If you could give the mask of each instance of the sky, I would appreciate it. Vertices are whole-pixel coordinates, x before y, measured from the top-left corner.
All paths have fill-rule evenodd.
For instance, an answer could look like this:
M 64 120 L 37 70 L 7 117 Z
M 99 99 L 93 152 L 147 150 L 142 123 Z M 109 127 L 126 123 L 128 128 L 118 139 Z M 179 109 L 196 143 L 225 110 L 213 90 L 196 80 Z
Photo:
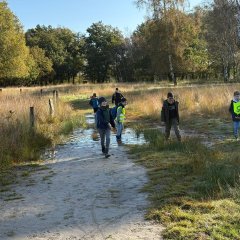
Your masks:
M 23 26 L 25 31 L 30 28 L 34 28 L 37 24 L 56 27 L 66 27 L 75 32 L 85 33 L 87 28 L 91 26 L 91 24 L 101 21 L 105 24 L 117 27 L 122 31 L 124 35 L 130 35 L 135 30 L 137 26 L 143 22 L 147 15 L 146 9 L 139 10 L 134 3 L 134 0 L 7 0 L 9 7 L 19 19 Z M 189 0 L 190 8 L 201 3 L 201 0 Z

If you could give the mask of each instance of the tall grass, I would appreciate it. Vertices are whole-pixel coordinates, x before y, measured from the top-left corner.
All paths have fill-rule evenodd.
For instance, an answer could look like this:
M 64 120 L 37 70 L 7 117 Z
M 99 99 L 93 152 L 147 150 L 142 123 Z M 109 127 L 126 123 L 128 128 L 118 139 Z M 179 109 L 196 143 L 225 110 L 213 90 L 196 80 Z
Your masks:
M 59 100 L 57 104 L 55 104 L 55 116 L 50 116 L 49 112 L 48 97 L 41 97 L 32 91 L 24 92 L 20 95 L 18 89 L 4 90 L 0 97 L 0 127 L 1 131 L 0 138 L 0 171 L 13 164 L 29 161 L 36 160 L 40 157 L 40 152 L 45 146 L 49 145 L 55 141 L 58 141 L 62 134 L 64 134 L 72 130 L 76 125 L 84 124 L 84 119 L 76 114 L 72 109 L 70 105 Z M 34 132 L 30 129 L 29 114 L 29 108 L 34 105 L 35 117 L 35 127 Z

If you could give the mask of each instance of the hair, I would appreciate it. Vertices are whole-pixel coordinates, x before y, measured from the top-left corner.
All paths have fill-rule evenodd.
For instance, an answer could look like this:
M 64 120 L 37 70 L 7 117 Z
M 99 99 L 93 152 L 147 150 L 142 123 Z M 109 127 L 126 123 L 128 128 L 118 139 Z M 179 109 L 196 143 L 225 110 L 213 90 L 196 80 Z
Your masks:
M 167 98 L 173 98 L 173 93 L 172 92 L 168 92 L 167 94 Z
M 116 92 L 117 91 L 120 89 L 116 88 Z
M 235 91 L 234 94 L 234 96 L 240 95 L 240 92 L 239 91 Z
M 93 97 L 96 97 L 96 93 L 93 93 Z

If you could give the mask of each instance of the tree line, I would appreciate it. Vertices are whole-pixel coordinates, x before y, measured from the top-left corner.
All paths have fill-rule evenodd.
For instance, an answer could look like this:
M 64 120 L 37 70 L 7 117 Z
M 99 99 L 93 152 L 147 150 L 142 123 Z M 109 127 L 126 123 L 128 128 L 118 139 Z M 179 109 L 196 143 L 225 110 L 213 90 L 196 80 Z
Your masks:
M 0 86 L 17 85 L 40 85 L 79 81 L 80 78 L 96 83 L 102 83 L 112 81 L 122 82 L 137 81 L 158 81 L 168 79 L 176 84 L 179 79 L 222 79 L 226 82 L 232 79 L 237 80 L 239 76 L 240 60 L 239 42 L 240 28 L 240 18 L 238 14 L 239 8 L 236 1 L 230 0 L 216 0 L 207 6 L 197 7 L 188 14 L 184 9 L 184 2 L 176 0 L 136 0 L 136 6 L 147 8 L 150 13 L 148 19 L 137 27 L 130 37 L 125 37 L 119 29 L 106 25 L 101 22 L 94 23 L 86 30 L 86 34 L 75 33 L 68 28 L 47 26 L 37 26 L 24 32 L 22 26 L 5 1 L 0 2 Z

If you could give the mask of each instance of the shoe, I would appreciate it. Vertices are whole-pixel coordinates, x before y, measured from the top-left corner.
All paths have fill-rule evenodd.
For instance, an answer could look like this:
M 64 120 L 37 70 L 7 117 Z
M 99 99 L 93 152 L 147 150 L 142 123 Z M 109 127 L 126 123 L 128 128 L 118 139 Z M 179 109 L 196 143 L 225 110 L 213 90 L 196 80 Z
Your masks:
M 107 153 L 105 154 L 105 158 L 109 158 L 111 155 Z
M 102 153 L 105 154 L 106 150 L 106 148 L 104 147 L 102 147 Z
M 238 142 L 239 139 L 238 136 L 235 136 L 235 138 Z

